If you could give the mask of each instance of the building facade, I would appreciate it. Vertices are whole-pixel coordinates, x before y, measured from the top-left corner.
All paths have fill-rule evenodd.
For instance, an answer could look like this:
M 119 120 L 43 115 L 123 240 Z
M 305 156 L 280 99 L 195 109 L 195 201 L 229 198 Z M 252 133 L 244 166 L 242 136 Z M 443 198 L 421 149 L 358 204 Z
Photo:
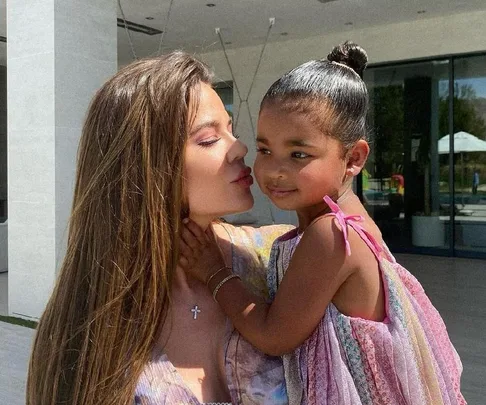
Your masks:
M 257 75 L 253 75 L 261 50 L 261 44 L 228 49 L 226 54 L 219 49 L 199 54 L 213 68 L 218 81 L 237 84 L 240 98 L 247 94 L 248 110 L 235 111 L 241 104 L 237 92 L 233 91 L 233 113 L 240 113 L 236 131 L 249 146 L 248 164 L 252 164 L 255 155 L 253 126 L 258 114 L 259 102 L 266 90 L 280 75 L 306 60 L 325 57 L 334 45 L 350 39 L 367 49 L 371 64 L 365 75 L 371 102 L 369 121 L 372 153 L 362 176 L 362 196 L 368 209 L 379 225 L 392 250 L 453 256 L 486 257 L 486 152 L 481 149 L 486 140 L 486 6 L 481 10 L 445 13 L 437 16 L 384 24 L 379 23 L 359 29 L 343 24 L 343 29 L 321 35 L 268 42 Z M 6 12 L 8 54 L 4 42 L 0 44 L 4 66 L 0 66 L 0 272 L 8 269 L 9 314 L 34 319 L 40 316 L 51 291 L 63 256 L 73 183 L 76 149 L 86 108 L 96 89 L 121 66 L 130 62 L 124 29 L 118 28 L 116 2 L 109 0 L 89 0 L 81 5 L 75 1 L 41 0 L 30 6 L 12 4 Z M 258 225 L 272 223 L 295 223 L 295 215 L 276 210 L 255 186 L 256 205 L 251 212 L 231 217 L 232 221 Z M 225 105 L 231 105 L 225 86 Z M 230 72 L 226 55 L 232 64 Z

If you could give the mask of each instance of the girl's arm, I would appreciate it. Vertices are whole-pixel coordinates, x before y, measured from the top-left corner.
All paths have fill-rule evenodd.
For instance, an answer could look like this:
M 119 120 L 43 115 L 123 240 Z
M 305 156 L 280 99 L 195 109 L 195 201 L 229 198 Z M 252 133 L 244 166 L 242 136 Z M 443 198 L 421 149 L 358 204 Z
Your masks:
M 270 355 L 281 355 L 291 351 L 300 345 L 314 330 L 323 316 L 327 307 L 337 291 L 351 273 L 346 258 L 342 232 L 334 223 L 332 217 L 324 217 L 307 228 L 296 250 L 279 288 L 273 303 L 270 306 L 253 294 L 247 291 L 239 280 L 232 279 L 222 285 L 216 296 L 218 303 L 242 335 L 257 348 Z M 218 267 L 215 250 L 207 247 L 200 258 L 199 270 L 190 270 L 191 274 L 206 281 L 210 274 L 201 271 L 201 262 L 205 268 L 213 271 Z M 229 274 L 222 271 L 210 280 L 210 289 L 214 287 Z

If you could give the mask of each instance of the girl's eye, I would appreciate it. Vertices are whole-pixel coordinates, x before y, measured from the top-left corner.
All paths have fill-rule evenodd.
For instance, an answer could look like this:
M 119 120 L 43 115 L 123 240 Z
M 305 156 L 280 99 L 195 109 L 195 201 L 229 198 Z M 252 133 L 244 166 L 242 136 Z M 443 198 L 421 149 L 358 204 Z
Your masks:
M 204 147 L 208 147 L 214 144 L 220 140 L 220 138 L 215 138 L 217 139 L 206 140 L 208 141 L 202 141 L 198 142 L 198 145 Z
M 293 152 L 292 155 L 293 158 L 300 159 L 304 159 L 309 157 L 311 156 L 303 152 Z
M 267 149 L 262 148 L 258 148 L 256 149 L 257 153 L 259 153 L 263 155 L 269 155 L 270 153 L 271 152 Z

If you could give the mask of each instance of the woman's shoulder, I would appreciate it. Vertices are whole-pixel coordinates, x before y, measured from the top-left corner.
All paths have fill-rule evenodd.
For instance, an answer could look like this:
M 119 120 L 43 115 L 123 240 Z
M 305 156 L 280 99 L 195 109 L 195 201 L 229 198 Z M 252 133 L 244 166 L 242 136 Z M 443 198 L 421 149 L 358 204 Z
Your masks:
M 218 223 L 216 226 L 224 229 L 224 233 L 218 232 L 218 235 L 236 244 L 245 243 L 249 243 L 257 247 L 273 243 L 274 240 L 292 230 L 296 228 L 292 225 L 284 224 L 266 225 L 257 227 L 244 225 L 245 226 L 237 226 L 227 223 Z
M 267 297 L 268 293 L 266 278 L 270 255 L 274 241 L 284 234 L 295 228 L 291 225 L 273 225 L 257 227 L 247 226 L 236 226 L 225 223 L 220 223 L 215 225 L 216 233 L 222 238 L 231 243 L 232 261 L 233 272 L 240 275 L 250 290 L 260 296 Z
M 234 253 L 238 255 L 249 255 L 259 262 L 262 266 L 267 267 L 272 247 L 275 241 L 294 230 L 294 226 L 286 224 L 274 225 L 267 225 L 258 227 L 248 226 L 236 226 L 228 224 L 221 224 L 224 228 L 228 239 L 234 247 Z

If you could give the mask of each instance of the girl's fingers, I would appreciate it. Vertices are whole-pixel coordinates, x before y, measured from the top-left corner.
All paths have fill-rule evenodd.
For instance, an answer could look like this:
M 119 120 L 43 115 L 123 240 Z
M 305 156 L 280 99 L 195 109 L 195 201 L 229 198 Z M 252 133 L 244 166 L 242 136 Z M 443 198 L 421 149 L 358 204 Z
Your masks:
M 179 265 L 184 269 L 188 269 L 192 266 L 190 266 L 188 260 L 184 257 L 186 256 L 180 256 L 179 261 Z
M 211 225 L 206 229 L 205 233 L 206 237 L 209 241 L 215 241 L 215 236 L 214 231 L 212 227 L 212 225 Z
M 199 242 L 200 244 L 204 245 L 207 243 L 207 239 L 205 233 L 200 226 L 195 223 L 194 221 L 190 220 L 189 221 L 185 221 L 185 226 L 189 229 Z
M 194 256 L 193 251 L 181 238 L 179 246 L 180 256 L 183 256 L 188 261 Z
M 189 227 L 185 226 L 182 229 L 182 233 L 181 235 L 184 242 L 191 248 L 196 250 L 200 244 L 198 240 L 188 228 Z

